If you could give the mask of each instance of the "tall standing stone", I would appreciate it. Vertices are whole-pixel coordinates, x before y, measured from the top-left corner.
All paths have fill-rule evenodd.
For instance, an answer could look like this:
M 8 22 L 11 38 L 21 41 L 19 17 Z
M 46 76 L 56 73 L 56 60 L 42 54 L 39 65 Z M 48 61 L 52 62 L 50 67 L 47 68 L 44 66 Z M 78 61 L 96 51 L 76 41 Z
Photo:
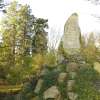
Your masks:
M 73 13 L 68 19 L 66 23 L 65 22 L 64 30 L 64 34 L 62 38 L 63 46 L 63 48 L 66 50 L 64 51 L 68 51 L 66 52 L 71 54 L 79 52 L 80 46 L 80 39 L 81 33 L 80 28 L 78 22 L 78 15 L 75 13 Z

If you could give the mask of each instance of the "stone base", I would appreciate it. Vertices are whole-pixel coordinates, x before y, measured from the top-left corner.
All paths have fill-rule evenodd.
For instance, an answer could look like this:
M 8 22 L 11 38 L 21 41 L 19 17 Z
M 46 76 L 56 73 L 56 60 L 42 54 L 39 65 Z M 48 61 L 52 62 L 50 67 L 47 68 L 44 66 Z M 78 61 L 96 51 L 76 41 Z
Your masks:
M 65 52 L 70 55 L 75 55 L 80 53 L 80 49 L 72 48 L 66 49 L 65 47 Z

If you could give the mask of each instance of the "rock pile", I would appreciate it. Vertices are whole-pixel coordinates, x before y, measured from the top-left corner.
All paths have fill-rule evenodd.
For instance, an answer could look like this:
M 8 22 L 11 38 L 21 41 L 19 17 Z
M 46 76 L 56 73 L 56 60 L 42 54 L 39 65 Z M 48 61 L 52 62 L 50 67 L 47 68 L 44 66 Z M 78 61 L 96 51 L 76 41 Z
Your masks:
M 74 62 L 71 62 L 66 65 L 66 70 L 64 71 L 57 70 L 57 68 L 51 69 L 53 70 L 47 69 L 45 69 L 49 71 L 43 71 L 39 74 L 43 75 L 41 77 L 38 81 L 35 89 L 34 92 L 36 95 L 33 100 L 40 100 L 39 95 L 42 94 L 42 99 L 45 100 L 51 99 L 56 100 L 61 100 L 66 99 L 73 100 L 77 100 L 78 95 L 76 95 L 78 94 L 74 92 L 75 83 L 75 79 L 77 76 L 78 68 L 78 64 Z M 47 78 L 45 81 L 43 77 L 46 77 L 48 74 L 48 72 L 51 76 L 49 76 L 49 79 L 49 81 Z M 55 81 L 53 80 L 51 79 L 53 78 L 50 78 L 51 77 L 57 78 L 55 80 L 56 80 L 55 83 L 51 84 L 49 84 L 53 82 L 51 81 Z M 56 75 L 52 76 L 54 74 L 51 73 L 53 72 L 56 73 L 54 72 L 58 73 L 57 77 L 54 76 Z M 63 97 L 62 92 L 62 88 L 65 95 L 65 97 Z M 42 73 L 44 72 L 44 74 L 41 74 Z M 64 86 L 64 87 L 61 86 L 65 85 Z M 44 84 L 45 86 L 43 86 Z M 44 87 L 44 89 L 42 88 Z M 42 89 L 42 93 L 41 91 Z

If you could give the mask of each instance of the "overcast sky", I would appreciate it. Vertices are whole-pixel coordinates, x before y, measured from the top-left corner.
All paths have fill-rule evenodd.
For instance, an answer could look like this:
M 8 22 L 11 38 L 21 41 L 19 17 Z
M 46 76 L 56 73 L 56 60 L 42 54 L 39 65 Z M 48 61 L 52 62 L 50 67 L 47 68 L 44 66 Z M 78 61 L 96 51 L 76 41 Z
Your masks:
M 17 0 L 20 1 L 22 3 L 26 3 L 30 5 L 32 9 L 33 14 L 37 17 L 41 17 L 46 18 L 49 20 L 49 24 L 50 28 L 53 27 L 54 27 L 59 30 L 63 31 L 64 24 L 68 18 L 72 13 L 77 12 L 79 15 L 79 23 L 83 34 L 84 33 L 85 33 L 93 31 L 100 31 L 99 25 L 100 27 L 100 21 L 96 18 L 95 17 L 96 15 L 100 16 L 100 5 L 95 5 L 87 0 Z M 14 1 L 12 0 L 4 0 L 8 2 L 10 1 Z M 91 0 L 93 1 L 95 0 Z
M 81 29 L 82 35 L 83 33 L 86 34 L 92 32 L 100 32 L 100 22 L 99 18 L 100 14 L 100 5 L 95 5 L 94 3 L 87 0 L 19 0 L 20 3 L 25 3 L 26 5 L 26 3 L 30 5 L 32 9 L 33 14 L 37 17 L 47 18 L 49 22 L 48 21 L 49 27 L 49 33 L 55 32 L 56 33 L 54 37 L 54 34 L 50 38 L 55 37 L 56 38 L 57 33 L 60 33 L 61 36 L 63 33 L 64 25 L 66 21 L 71 14 L 75 12 L 78 13 L 79 17 L 79 24 Z M 14 1 L 12 0 L 4 0 L 8 2 L 10 1 Z M 95 0 L 90 0 L 93 1 Z

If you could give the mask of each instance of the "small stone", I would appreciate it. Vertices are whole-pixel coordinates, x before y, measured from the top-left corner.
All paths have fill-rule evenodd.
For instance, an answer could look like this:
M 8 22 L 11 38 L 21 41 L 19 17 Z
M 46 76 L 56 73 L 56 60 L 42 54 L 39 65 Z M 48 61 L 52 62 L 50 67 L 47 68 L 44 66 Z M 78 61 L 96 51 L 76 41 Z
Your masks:
M 68 80 L 67 85 L 67 89 L 68 91 L 72 91 L 74 87 L 75 83 L 75 80 Z
M 67 76 L 67 73 L 63 73 L 65 72 L 61 73 L 60 72 L 58 79 L 59 84 L 60 83 L 65 81 Z
M 69 100 L 75 100 L 79 97 L 78 96 L 77 94 L 72 92 L 68 92 L 68 94 Z
M 35 89 L 34 92 L 34 93 L 38 94 L 39 93 L 43 83 L 43 80 L 41 79 L 39 79 Z
M 53 86 L 51 87 L 45 91 L 43 96 L 44 98 L 44 100 L 50 99 L 59 100 L 61 100 L 57 98 L 60 98 L 60 93 L 57 87 L 55 86 Z

